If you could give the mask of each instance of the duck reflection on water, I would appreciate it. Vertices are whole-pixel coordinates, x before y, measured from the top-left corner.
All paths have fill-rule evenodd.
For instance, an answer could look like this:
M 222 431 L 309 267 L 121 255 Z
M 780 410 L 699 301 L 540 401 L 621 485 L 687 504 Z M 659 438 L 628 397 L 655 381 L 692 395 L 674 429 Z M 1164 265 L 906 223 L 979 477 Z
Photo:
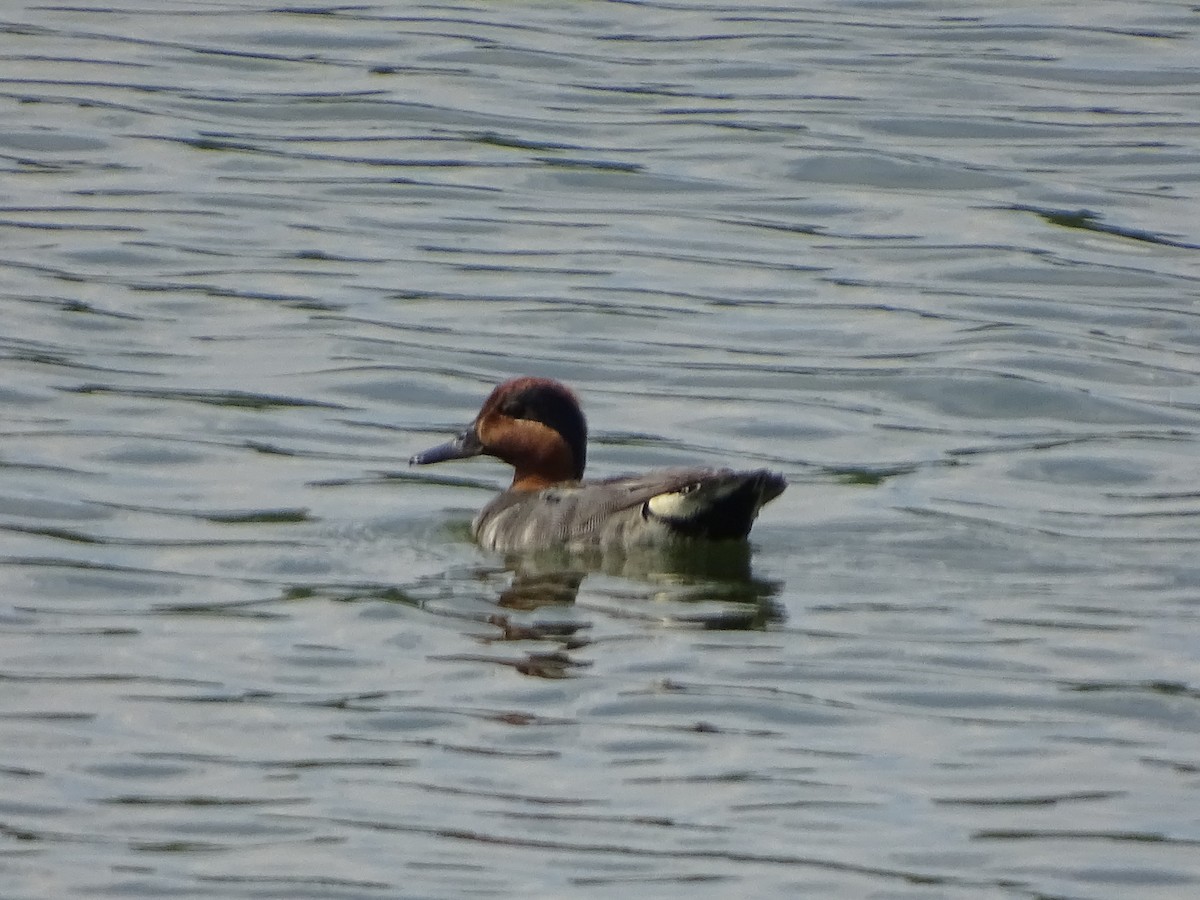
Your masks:
M 523 657 L 459 654 L 449 658 L 501 664 L 527 675 L 549 678 L 571 677 L 591 664 L 576 654 L 594 644 L 588 613 L 661 627 L 706 630 L 756 630 L 785 620 L 783 609 L 777 599 L 783 583 L 751 575 L 749 546 L 731 541 L 702 553 L 699 547 L 645 548 L 629 555 L 596 549 L 590 552 L 547 551 L 509 556 L 503 565 L 479 566 L 470 571 L 475 581 L 491 585 L 496 611 L 469 617 L 488 627 L 476 636 L 486 646 L 537 644 L 535 649 L 522 648 Z M 601 582 L 589 591 L 587 604 L 575 603 L 588 578 Z

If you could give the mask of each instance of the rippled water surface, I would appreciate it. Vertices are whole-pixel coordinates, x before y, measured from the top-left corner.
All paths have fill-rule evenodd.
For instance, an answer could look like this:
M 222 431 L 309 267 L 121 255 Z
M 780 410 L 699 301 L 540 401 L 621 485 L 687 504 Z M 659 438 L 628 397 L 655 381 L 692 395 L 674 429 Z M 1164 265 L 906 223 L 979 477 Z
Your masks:
M 1188 898 L 1200 895 L 1200 305 L 1200 17 L 1190 3 L 436 3 L 321 6 L 136 0 L 126 5 L 9 3 L 0 20 L 0 862 L 1 897 L 450 898 L 464 897 Z M 471 545 L 466 523 L 507 476 L 493 460 L 409 470 L 406 458 L 467 422 L 493 383 L 519 373 L 556 376 L 578 389 L 592 422 L 592 475 L 690 463 L 773 467 L 792 485 L 760 518 L 749 552 L 574 562 L 494 559 Z

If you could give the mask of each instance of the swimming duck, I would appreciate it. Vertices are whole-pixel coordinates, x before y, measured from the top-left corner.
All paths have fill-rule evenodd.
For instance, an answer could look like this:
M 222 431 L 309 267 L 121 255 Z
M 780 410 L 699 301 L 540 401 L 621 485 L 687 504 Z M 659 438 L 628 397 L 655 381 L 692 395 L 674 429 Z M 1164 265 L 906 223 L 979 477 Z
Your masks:
M 587 424 L 576 395 L 562 383 L 546 378 L 522 377 L 503 382 L 492 391 L 472 423 L 454 439 L 413 456 L 409 464 L 422 465 L 482 455 L 494 456 L 515 468 L 512 486 L 487 504 L 472 522 L 472 535 L 483 548 L 500 552 L 555 548 L 615 547 L 693 539 L 745 539 L 761 507 L 781 494 L 787 485 L 783 476 L 764 469 L 741 472 L 701 467 L 664 469 L 641 475 L 583 481 L 587 446 Z

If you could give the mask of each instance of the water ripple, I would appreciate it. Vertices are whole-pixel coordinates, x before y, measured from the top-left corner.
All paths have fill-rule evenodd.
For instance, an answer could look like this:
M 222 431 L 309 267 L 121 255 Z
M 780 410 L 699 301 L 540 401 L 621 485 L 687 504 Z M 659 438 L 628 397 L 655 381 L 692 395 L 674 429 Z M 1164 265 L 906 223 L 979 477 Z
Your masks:
M 0 96 L 10 126 L 0 138 L 0 293 L 7 316 L 1 344 L 0 561 L 2 670 L 0 849 L 13 896 L 574 896 L 621 888 L 662 896 L 1180 897 L 1195 887 L 1196 533 L 1195 443 L 1199 436 L 1196 19 L 1185 7 L 1119 0 L 959 9 L 930 4 L 783 7 L 672 3 L 270 7 L 247 0 L 202 8 L 172 0 L 151 6 L 30 6 L 3 15 Z M 431 471 L 406 468 L 413 449 L 463 426 L 496 380 L 524 372 L 562 378 L 585 398 L 595 475 L 695 462 L 776 467 L 792 485 L 763 515 L 747 553 L 524 561 L 488 559 L 469 543 L 469 519 L 508 475 L 490 461 Z

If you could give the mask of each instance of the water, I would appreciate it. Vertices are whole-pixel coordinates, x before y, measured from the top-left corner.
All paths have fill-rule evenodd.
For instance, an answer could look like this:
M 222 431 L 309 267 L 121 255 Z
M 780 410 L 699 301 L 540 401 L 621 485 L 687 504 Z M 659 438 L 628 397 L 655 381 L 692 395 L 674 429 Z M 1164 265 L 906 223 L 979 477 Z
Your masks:
M 899 898 L 1184 898 L 1200 893 L 1200 680 L 1196 436 L 1200 432 L 1198 20 L 1187 3 L 789 4 L 480 3 L 310 7 L 159 2 L 119 6 L 11 5 L 0 17 L 0 299 L 5 315 L 0 344 L 0 894 L 6 898 L 135 897 L 793 896 Z M 502 465 L 480 460 L 410 471 L 406 458 L 465 424 L 494 382 L 516 374 L 553 375 L 580 391 L 592 424 L 592 475 L 687 463 L 769 465 L 793 483 L 759 520 L 749 558 L 643 558 L 582 570 L 490 558 L 470 545 L 466 522 L 506 478 Z

